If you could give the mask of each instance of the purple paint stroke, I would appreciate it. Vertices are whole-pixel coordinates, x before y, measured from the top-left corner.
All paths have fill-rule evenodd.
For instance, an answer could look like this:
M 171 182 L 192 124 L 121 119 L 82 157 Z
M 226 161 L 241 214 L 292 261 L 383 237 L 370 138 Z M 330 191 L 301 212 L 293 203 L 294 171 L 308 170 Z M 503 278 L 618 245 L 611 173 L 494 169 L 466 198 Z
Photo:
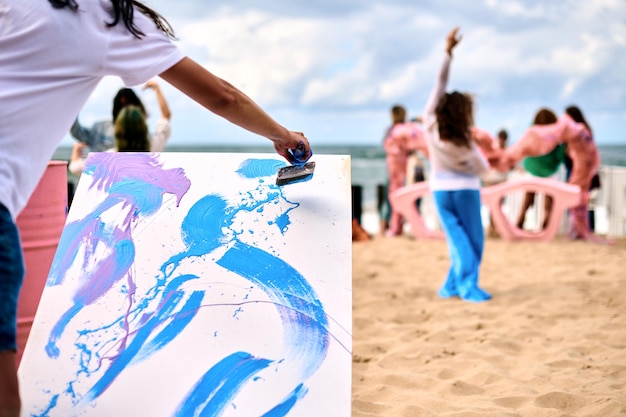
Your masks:
M 102 191 L 109 192 L 109 188 L 129 180 L 135 181 L 147 185 L 151 185 L 166 192 L 177 196 L 177 206 L 190 187 L 190 182 L 182 168 L 164 169 L 158 158 L 158 154 L 152 153 L 92 153 L 87 160 L 84 173 L 92 175 L 93 182 L 90 188 L 95 188 Z

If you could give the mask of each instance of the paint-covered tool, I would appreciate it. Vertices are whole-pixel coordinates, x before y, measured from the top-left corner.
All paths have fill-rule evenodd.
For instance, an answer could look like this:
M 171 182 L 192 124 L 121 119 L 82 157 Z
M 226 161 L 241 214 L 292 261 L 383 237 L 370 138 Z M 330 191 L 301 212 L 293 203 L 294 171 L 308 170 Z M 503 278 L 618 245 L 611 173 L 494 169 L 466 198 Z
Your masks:
M 298 147 L 290 151 L 293 157 L 291 166 L 283 167 L 278 170 L 276 185 L 281 186 L 288 184 L 299 182 L 304 182 L 310 180 L 313 176 L 315 168 L 315 162 L 313 161 L 307 162 L 313 154 L 311 150 L 309 157 L 303 160 L 306 150 L 302 141 L 298 146 Z

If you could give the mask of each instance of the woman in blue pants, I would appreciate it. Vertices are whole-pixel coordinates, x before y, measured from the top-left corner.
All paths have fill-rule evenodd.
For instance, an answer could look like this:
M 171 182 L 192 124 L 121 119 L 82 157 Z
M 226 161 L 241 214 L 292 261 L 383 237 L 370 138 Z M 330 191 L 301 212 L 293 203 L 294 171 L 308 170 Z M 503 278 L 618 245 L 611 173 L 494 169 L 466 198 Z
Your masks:
M 434 200 L 446 237 L 451 264 L 446 281 L 438 292 L 440 296 L 446 298 L 457 296 L 464 300 L 476 302 L 486 301 L 492 297 L 478 286 L 479 271 L 484 245 L 484 230 L 482 224 L 480 195 L 481 177 L 489 170 L 489 165 L 472 138 L 471 129 L 473 125 L 473 102 L 470 95 L 458 92 L 445 93 L 453 48 L 462 40 L 458 35 L 458 28 L 454 28 L 446 37 L 446 53 L 434 87 L 423 114 L 426 140 L 428 144 L 431 169 L 429 181 Z

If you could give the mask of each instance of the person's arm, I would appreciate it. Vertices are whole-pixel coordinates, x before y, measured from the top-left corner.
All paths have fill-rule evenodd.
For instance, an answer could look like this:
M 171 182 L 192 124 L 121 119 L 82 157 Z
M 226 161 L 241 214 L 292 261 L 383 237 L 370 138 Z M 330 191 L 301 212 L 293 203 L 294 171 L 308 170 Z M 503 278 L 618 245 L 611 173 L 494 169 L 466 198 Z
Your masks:
M 497 140 L 487 131 L 477 127 L 473 126 L 471 130 L 472 137 L 474 141 L 478 146 L 481 151 L 489 161 L 498 159 L 502 151 Z
M 302 160 L 306 160 L 311 154 L 310 145 L 303 133 L 290 131 L 278 123 L 273 119 L 250 98 L 226 81 L 214 75 L 190 58 L 186 57 L 178 63 L 162 73 L 160 77 L 203 106 L 210 111 L 251 132 L 270 139 L 274 144 L 276 152 L 290 162 L 293 162 L 293 155 L 288 151 L 301 146 L 303 150 Z
M 150 143 L 150 152 L 163 152 L 164 149 L 171 135 L 171 129 L 169 120 L 162 118 L 157 122 L 155 131 L 151 138 Z
M 526 130 L 517 142 L 507 148 L 504 152 L 507 164 L 512 168 L 524 158 L 544 155 L 552 151 L 557 145 L 574 139 L 580 136 L 590 136 L 589 132 L 583 124 L 575 122 L 566 114 L 559 118 L 556 123 L 544 125 L 533 125 Z
M 152 79 L 147 82 L 142 89 L 152 89 L 155 93 L 161 114 L 161 118 L 165 119 L 169 121 L 171 118 L 171 111 L 159 85 L 156 80 Z
M 82 126 L 79 122 L 77 118 L 74 122 L 70 130 L 70 134 L 78 141 L 84 143 L 92 143 L 92 132 L 88 129 Z
M 83 151 L 89 147 L 87 145 L 81 142 L 74 143 L 68 169 L 71 173 L 77 176 L 81 175 L 83 171 L 85 162 L 85 158 L 83 156 Z
M 461 40 L 461 36 L 458 36 L 459 27 L 455 27 L 446 37 L 446 47 L 445 49 L 446 53 L 438 74 L 435 85 L 427 102 L 424 112 L 424 116 L 432 120 L 435 114 L 435 110 L 441 97 L 445 94 L 449 76 L 449 71 L 453 50 Z

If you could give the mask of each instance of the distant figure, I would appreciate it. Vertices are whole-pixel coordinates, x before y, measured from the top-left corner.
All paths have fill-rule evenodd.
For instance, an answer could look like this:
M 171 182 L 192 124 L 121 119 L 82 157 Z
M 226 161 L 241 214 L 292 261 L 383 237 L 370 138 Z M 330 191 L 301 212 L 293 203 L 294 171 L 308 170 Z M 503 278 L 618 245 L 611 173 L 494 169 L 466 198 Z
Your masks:
M 422 130 L 416 122 L 406 120 L 407 115 L 404 107 L 399 105 L 394 105 L 391 110 L 392 125 L 388 130 L 384 139 L 383 146 L 386 153 L 386 160 L 389 184 L 388 188 L 387 197 L 389 200 L 389 195 L 400 188 L 405 186 L 407 182 L 407 165 L 409 156 L 416 151 L 420 151 L 428 156 L 428 149 L 423 136 Z M 390 206 L 390 213 L 389 228 L 386 233 L 386 236 L 397 236 L 402 234 L 403 220 L 401 214 L 397 212 Z
M 409 185 L 425 181 L 426 179 L 426 174 L 424 164 L 418 152 L 417 151 L 410 154 L 407 163 L 407 178 L 406 185 Z M 418 211 L 421 209 L 422 198 L 421 197 L 416 200 L 415 204 Z
M 111 151 L 116 149 L 115 132 L 115 124 L 122 111 L 128 106 L 133 106 L 142 114 L 147 130 L 147 113 L 143 104 L 134 91 L 128 88 L 123 88 L 118 91 L 113 101 L 112 120 L 96 122 L 91 129 L 83 128 L 76 119 L 71 131 L 72 135 L 79 140 L 74 145 L 68 168 L 71 173 L 78 176 L 83 172 L 87 151 Z M 159 152 L 163 151 L 171 135 L 170 119 L 172 115 L 168 104 L 156 80 L 152 79 L 145 83 L 143 89 L 154 89 L 161 114 L 154 131 L 149 140 L 150 145 L 145 151 Z
M 473 302 L 482 302 L 490 299 L 491 295 L 478 286 L 479 272 L 484 246 L 484 233 L 481 216 L 481 198 L 480 194 L 481 178 L 489 169 L 489 163 L 479 148 L 472 135 L 473 117 L 473 102 L 470 95 L 458 92 L 446 93 L 453 48 L 462 40 L 458 35 L 458 28 L 454 28 L 446 37 L 446 53 L 434 87 L 423 114 L 425 133 L 429 149 L 429 157 L 431 168 L 429 181 L 435 203 L 445 234 L 450 256 L 451 265 L 445 282 L 438 292 L 442 298 L 456 297 Z
M 82 126 L 77 118 L 72 126 L 70 130 L 71 135 L 79 142 L 87 145 L 90 150 L 94 152 L 101 152 L 111 150 L 114 146 L 113 125 L 121 109 L 127 105 L 135 105 L 140 107 L 145 111 L 144 106 L 140 99 L 132 89 L 128 88 L 120 88 L 113 99 L 112 114 L 112 118 L 96 122 L 89 128 Z
M 503 172 L 496 168 L 492 166 L 487 173 L 482 179 L 482 185 L 486 187 L 496 185 L 501 183 L 507 180 L 508 176 L 508 172 Z M 501 129 L 497 134 L 497 145 L 499 150 L 504 150 L 507 146 L 508 137 L 508 133 L 505 129 Z M 491 217 L 490 216 L 488 232 L 488 236 L 497 238 L 498 234 L 493 224 Z
M 527 157 L 523 160 L 523 164 L 526 171 L 537 177 L 552 177 L 557 171 L 564 158 L 564 145 L 559 144 L 551 151 L 544 155 Z M 533 206 L 536 199 L 536 193 L 532 192 L 526 192 L 523 199 L 522 206 L 516 224 L 519 229 L 524 229 L 524 226 L 528 209 Z M 546 125 L 556 123 L 558 119 L 556 115 L 552 110 L 545 108 L 541 108 L 536 114 L 533 121 L 533 125 Z M 544 195 L 544 216 L 541 224 L 542 229 L 546 228 L 550 219 L 553 202 L 552 196 Z
M 569 211 L 569 237 L 573 239 L 578 239 L 600 243 L 611 243 L 594 234 L 589 224 L 589 220 L 588 209 L 593 181 L 597 176 L 600 163 L 600 155 L 595 143 L 593 136 L 593 132 L 582 112 L 577 106 L 572 105 L 566 108 L 565 113 L 575 121 L 584 125 L 589 133 L 589 136 L 576 138 L 567 142 L 566 151 L 568 156 L 572 162 L 572 169 L 568 179 L 568 183 L 578 185 L 581 189 L 581 199 L 580 204 Z M 599 177 L 597 177 L 597 184 L 599 187 Z

